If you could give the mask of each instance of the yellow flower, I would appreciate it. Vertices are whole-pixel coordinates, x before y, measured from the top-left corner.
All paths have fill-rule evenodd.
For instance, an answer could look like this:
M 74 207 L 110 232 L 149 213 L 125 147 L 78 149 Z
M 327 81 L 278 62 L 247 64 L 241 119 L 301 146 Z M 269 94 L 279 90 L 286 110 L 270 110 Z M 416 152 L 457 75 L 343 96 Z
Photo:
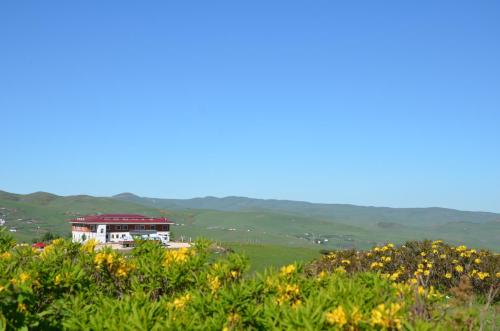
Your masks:
M 218 276 L 211 276 L 209 275 L 208 279 L 210 290 L 211 288 L 212 293 L 214 293 L 220 288 L 221 284 Z
M 23 283 L 29 280 L 30 279 L 30 275 L 24 272 L 22 272 L 19 277 L 21 283 Z
M 464 245 L 460 245 L 462 246 L 458 246 L 456 249 L 456 251 L 460 252 L 463 251 L 467 250 L 467 247 Z
M 241 316 L 237 313 L 230 313 L 228 317 L 228 321 L 230 324 L 234 324 L 238 322 L 241 318 Z
M 340 273 L 346 273 L 346 271 L 344 267 L 342 266 L 340 266 L 336 268 L 335 271 L 335 272 Z
M 463 268 L 461 265 L 457 265 L 456 267 L 455 265 L 455 270 L 460 273 L 463 272 L 464 269 Z
M 425 276 L 429 276 L 430 272 L 430 270 L 424 270 L 424 272 L 423 272 Z
M 1 293 L 4 289 L 5 291 L 5 286 L 0 285 L 0 291 Z
M 497 272 L 495 275 L 496 278 L 500 278 L 500 272 Z
M 93 252 L 97 244 L 97 241 L 94 239 L 90 239 L 83 244 L 80 249 L 82 252 L 91 253 Z
M 396 272 L 394 273 L 390 276 L 390 280 L 395 281 L 399 278 L 399 274 L 400 273 Z
M 382 268 L 383 267 L 383 263 L 379 262 L 373 262 L 370 267 L 372 269 L 378 268 Z
M 436 240 L 435 242 L 434 240 L 432 244 L 437 245 L 443 243 L 443 241 L 441 240 Z
M 174 308 L 179 310 L 184 308 L 189 301 L 190 301 L 192 297 L 189 293 L 185 295 L 178 298 L 174 299 L 173 303 L 171 304 Z
M 489 277 L 489 273 L 487 272 L 478 272 L 477 275 L 480 280 L 484 280 L 485 278 Z
M 182 249 L 168 251 L 165 255 L 164 262 L 164 266 L 168 266 L 169 264 L 174 263 L 182 264 L 186 262 L 191 254 L 192 254 L 190 250 L 187 248 L 180 248 Z
M 232 278 L 237 278 L 239 276 L 239 272 L 234 270 L 230 271 L 230 274 Z
M 329 324 L 336 325 L 340 327 L 343 327 L 347 322 L 346 315 L 341 305 L 335 309 L 325 315 L 326 319 Z
M 389 256 L 384 256 L 381 258 L 383 262 L 389 262 L 391 261 L 391 257 Z
M 442 254 L 438 257 L 441 259 L 445 259 L 446 258 L 446 254 Z
M 296 270 L 296 266 L 292 264 L 282 267 L 280 271 L 281 275 L 287 276 L 295 272 Z
M 26 304 L 22 303 L 18 303 L 18 311 L 22 312 L 26 312 L 27 310 L 27 308 Z
M 424 252 L 422 252 L 419 254 L 423 257 L 425 257 L 427 254 Z
M 394 247 L 394 244 L 390 243 L 386 245 L 389 247 L 392 248 Z
M 349 265 L 352 263 L 350 262 L 352 261 L 348 260 L 345 259 L 341 261 L 341 263 Z
M 350 323 L 355 326 L 357 325 L 362 318 L 362 315 L 358 308 L 359 307 L 354 307 L 350 315 Z
M 1 254 L 0 255 L 0 259 L 10 260 L 12 256 L 13 255 L 9 252 L 5 252 Z
M 57 274 L 54 280 L 54 283 L 55 285 L 59 285 L 61 282 L 62 278 L 60 274 Z
M 324 278 L 325 276 L 326 278 L 326 273 L 325 271 L 321 271 L 318 275 L 318 279 L 320 280 Z
M 444 276 L 445 278 L 450 279 L 452 278 L 452 274 L 450 273 L 446 273 Z
M 480 258 L 476 258 L 474 261 L 475 264 L 480 264 L 481 263 L 481 259 Z

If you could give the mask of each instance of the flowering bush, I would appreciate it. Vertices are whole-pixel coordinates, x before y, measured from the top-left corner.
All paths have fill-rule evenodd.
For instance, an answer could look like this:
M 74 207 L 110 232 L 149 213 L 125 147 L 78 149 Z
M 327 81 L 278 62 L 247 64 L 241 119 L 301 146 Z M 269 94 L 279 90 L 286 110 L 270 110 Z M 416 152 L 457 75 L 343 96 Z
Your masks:
M 480 320 L 472 317 L 479 313 L 473 308 L 457 313 L 453 310 L 443 315 L 442 310 L 447 304 L 445 298 L 436 290 L 419 290 L 418 285 L 394 282 L 374 272 L 347 273 L 357 262 L 344 256 L 331 269 L 313 274 L 309 268 L 306 273 L 300 265 L 293 264 L 250 277 L 245 275 L 247 260 L 238 254 L 229 254 L 216 258 L 210 252 L 210 243 L 199 240 L 192 249 L 168 250 L 152 242 L 141 243 L 127 255 L 108 249 L 95 251 L 95 241 L 81 245 L 57 239 L 41 253 L 28 246 L 7 246 L 0 251 L 0 329 L 17 329 L 22 328 L 50 330 L 66 329 L 175 330 L 211 330 L 328 329 L 359 330 L 433 329 L 439 330 L 476 328 Z
M 499 296 L 498 290 L 500 286 L 500 256 L 487 250 L 481 250 L 469 249 L 465 246 L 454 247 L 438 241 L 413 241 L 397 247 L 390 243 L 383 246 L 379 246 L 367 251 L 346 250 L 329 252 L 309 266 L 308 271 L 312 274 L 318 274 L 324 272 L 339 271 L 351 273 L 366 271 L 374 271 L 393 281 L 412 284 L 417 284 L 427 289 L 436 288 L 442 291 L 446 291 L 459 285 L 461 279 L 465 277 L 470 281 L 473 290 L 476 294 L 487 295 L 491 293 L 496 294 L 493 300 L 498 300 Z

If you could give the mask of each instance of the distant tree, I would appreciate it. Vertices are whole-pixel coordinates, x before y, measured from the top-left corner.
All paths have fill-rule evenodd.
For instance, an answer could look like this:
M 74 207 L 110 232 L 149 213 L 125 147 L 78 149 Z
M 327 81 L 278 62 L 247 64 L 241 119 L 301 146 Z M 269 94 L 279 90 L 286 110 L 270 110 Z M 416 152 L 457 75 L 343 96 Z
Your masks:
M 81 238 L 82 242 L 86 240 L 87 238 L 87 237 L 84 233 Z
M 49 242 L 53 240 L 61 237 L 61 235 L 59 234 L 53 233 L 49 231 L 50 232 L 47 232 L 42 236 L 41 241 L 45 242 Z

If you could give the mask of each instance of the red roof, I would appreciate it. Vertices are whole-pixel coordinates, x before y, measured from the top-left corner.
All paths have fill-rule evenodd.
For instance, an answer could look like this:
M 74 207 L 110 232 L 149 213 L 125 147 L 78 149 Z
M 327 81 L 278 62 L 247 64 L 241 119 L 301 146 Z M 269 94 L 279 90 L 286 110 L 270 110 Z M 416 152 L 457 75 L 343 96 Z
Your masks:
M 73 223 L 88 223 L 111 224 L 117 223 L 124 224 L 173 224 L 173 222 L 168 219 L 163 217 L 161 218 L 150 217 L 136 214 L 103 214 L 99 215 L 91 215 L 79 217 L 72 219 L 68 220 L 68 222 Z
M 38 243 L 34 243 L 32 246 L 32 247 L 37 248 L 43 248 L 47 245 L 45 243 L 41 242 L 36 242 Z

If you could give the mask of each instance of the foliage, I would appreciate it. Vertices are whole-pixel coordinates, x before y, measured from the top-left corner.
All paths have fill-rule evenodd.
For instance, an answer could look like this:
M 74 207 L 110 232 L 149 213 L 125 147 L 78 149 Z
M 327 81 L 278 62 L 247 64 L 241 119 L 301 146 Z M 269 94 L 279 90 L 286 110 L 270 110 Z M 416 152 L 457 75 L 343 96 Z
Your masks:
M 401 283 L 417 284 L 426 288 L 434 287 L 440 290 L 445 291 L 459 286 L 462 278 L 467 278 L 473 292 L 477 294 L 487 295 L 491 292 L 496 294 L 494 300 L 499 300 L 500 274 L 500 255 L 486 250 L 469 249 L 465 246 L 454 247 L 444 243 L 440 240 L 434 241 L 412 241 L 400 246 L 389 244 L 382 246 L 377 246 L 370 250 L 364 251 L 349 250 L 325 252 L 324 256 L 310 265 L 307 270 L 312 274 L 318 274 L 322 272 L 331 272 L 335 270 L 340 270 L 352 273 L 367 271 L 379 272 L 385 278 Z
M 127 255 L 107 248 L 96 250 L 96 242 L 89 241 L 82 245 L 57 238 L 41 252 L 23 244 L 1 252 L 0 261 L 0 328 L 15 329 L 23 328 L 48 330 L 73 329 L 97 330 L 104 329 L 139 330 L 257 330 L 280 329 L 320 330 L 327 329 L 364 330 L 400 329 L 439 330 L 476 328 L 480 326 L 479 310 L 473 307 L 465 310 L 458 306 L 450 310 L 450 304 L 438 290 L 420 290 L 417 285 L 392 282 L 373 272 L 358 272 L 349 274 L 339 269 L 315 274 L 304 271 L 300 264 L 292 264 L 251 277 L 244 277 L 248 266 L 245 258 L 232 252 L 216 258 L 211 252 L 210 242 L 198 240 L 191 249 L 166 250 L 154 242 L 142 242 Z

